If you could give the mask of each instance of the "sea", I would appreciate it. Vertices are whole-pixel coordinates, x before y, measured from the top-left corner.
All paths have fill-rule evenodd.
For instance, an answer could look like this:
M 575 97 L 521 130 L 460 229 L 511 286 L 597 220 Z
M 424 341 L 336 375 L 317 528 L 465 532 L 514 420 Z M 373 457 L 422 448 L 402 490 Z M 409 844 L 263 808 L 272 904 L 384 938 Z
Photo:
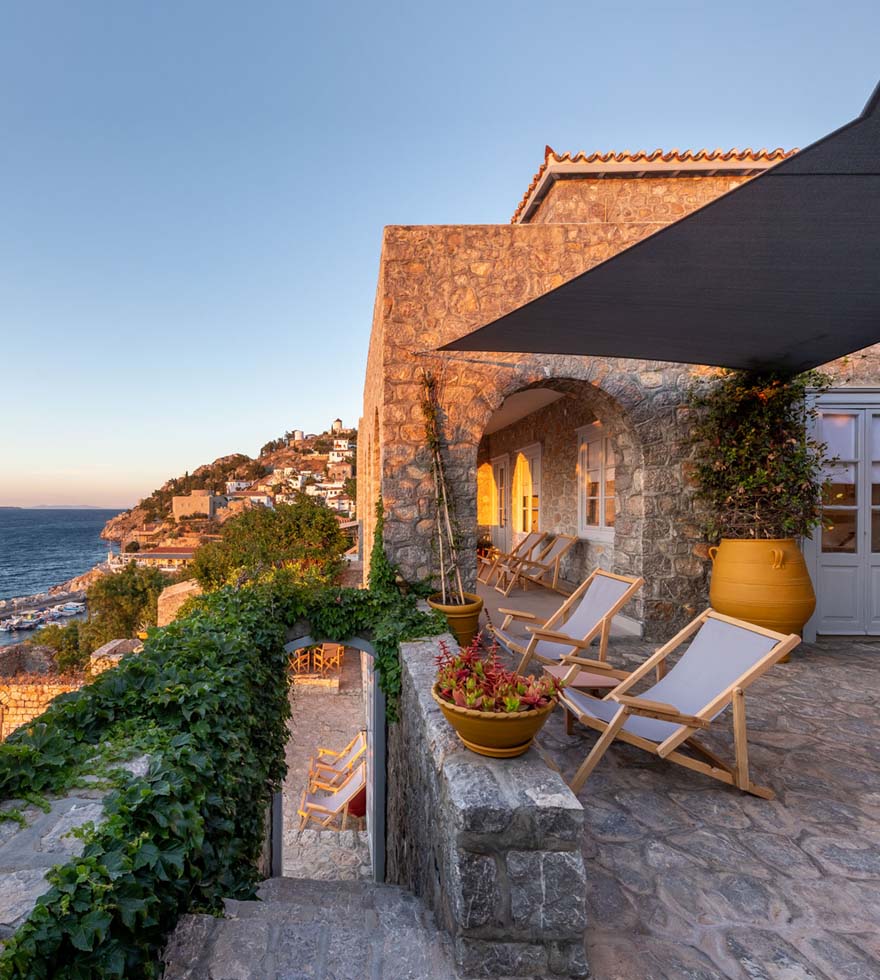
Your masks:
M 99 538 L 106 521 L 122 511 L 115 509 L 33 509 L 0 507 L 0 599 L 36 594 L 87 571 L 107 557 L 111 544 Z

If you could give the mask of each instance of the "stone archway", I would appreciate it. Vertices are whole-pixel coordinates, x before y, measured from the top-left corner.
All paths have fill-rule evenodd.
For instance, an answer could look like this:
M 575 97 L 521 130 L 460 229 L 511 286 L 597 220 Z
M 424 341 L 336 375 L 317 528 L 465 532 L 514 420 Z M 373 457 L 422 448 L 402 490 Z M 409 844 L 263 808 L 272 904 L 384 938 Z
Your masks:
M 685 441 L 687 418 L 685 393 L 692 371 L 686 366 L 655 362 L 556 356 L 503 356 L 488 354 L 433 359 L 425 363 L 440 376 L 439 396 L 444 415 L 443 428 L 447 443 L 447 477 L 454 492 L 469 583 L 475 581 L 478 526 L 476 482 L 480 444 L 489 420 L 511 394 L 542 387 L 591 400 L 596 416 L 614 427 L 622 467 L 618 479 L 623 515 L 615 533 L 614 568 L 641 574 L 646 580 L 640 604 L 646 636 L 664 638 L 695 615 L 706 601 L 705 551 L 688 476 L 689 459 Z M 423 394 L 416 365 L 394 367 L 396 382 L 385 387 L 379 406 L 381 425 L 379 483 L 386 509 L 384 544 L 388 554 L 408 580 L 425 579 L 433 571 L 434 489 L 419 408 Z
M 593 383 L 575 378 L 547 378 L 497 394 L 503 397 L 488 418 L 476 448 L 476 531 L 491 537 L 506 520 L 505 539 L 517 539 L 531 529 L 576 537 L 579 542 L 564 559 L 563 577 L 574 586 L 597 567 L 624 574 L 642 575 L 644 501 L 642 495 L 642 448 L 628 412 L 614 397 Z M 531 495 L 529 508 L 524 510 L 523 473 Z M 640 599 L 631 609 L 639 622 L 644 617 Z M 496 475 L 502 476 L 503 487 L 497 486 Z

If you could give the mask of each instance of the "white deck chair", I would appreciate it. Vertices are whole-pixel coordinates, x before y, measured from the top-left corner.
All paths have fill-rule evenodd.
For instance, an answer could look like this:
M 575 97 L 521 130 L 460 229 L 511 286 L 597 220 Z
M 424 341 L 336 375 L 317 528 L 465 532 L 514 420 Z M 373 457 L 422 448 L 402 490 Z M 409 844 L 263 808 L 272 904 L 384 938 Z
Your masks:
M 365 731 L 361 731 L 339 752 L 325 748 L 319 748 L 318 753 L 312 760 L 309 772 L 309 776 L 312 781 L 319 780 L 322 786 L 333 787 L 340 785 L 356 763 L 360 762 L 367 748 L 366 735 Z
M 593 688 L 616 687 L 620 680 L 628 676 L 627 672 L 613 669 L 606 663 L 608 642 L 612 619 L 644 584 L 643 578 L 617 575 L 597 568 L 571 595 L 550 618 L 543 622 L 533 614 L 513 609 L 499 608 L 505 617 L 500 627 L 492 628 L 492 632 L 505 647 L 522 656 L 517 671 L 524 674 L 531 658 L 552 666 L 550 672 L 561 678 L 570 672 L 570 666 L 562 663 L 564 657 L 585 652 L 598 636 L 599 641 L 598 660 L 603 666 L 600 672 L 580 672 L 568 681 L 572 686 Z M 514 619 L 537 625 L 526 625 L 526 630 L 532 634 L 526 647 L 519 643 L 506 632 Z
M 773 799 L 773 790 L 753 784 L 749 777 L 747 734 L 744 693 L 746 688 L 802 641 L 796 634 L 787 636 L 708 610 L 702 613 L 601 700 L 571 688 L 564 689 L 559 699 L 566 711 L 566 727 L 571 732 L 572 717 L 603 733 L 569 784 L 577 793 L 611 744 L 616 738 L 759 797 Z M 730 703 L 733 707 L 735 764 L 729 765 L 697 741 L 694 734 L 711 726 Z M 626 693 L 655 668 L 662 678 L 640 696 Z M 666 658 L 694 633 L 690 646 L 668 673 L 664 671 Z M 594 667 L 598 663 L 573 656 L 565 658 L 573 678 L 582 666 Z M 692 750 L 699 758 L 684 753 L 683 749 Z
M 533 552 L 546 537 L 546 532 L 531 531 L 507 553 L 495 551 L 486 556 L 479 557 L 480 567 L 478 571 L 478 579 L 486 584 L 490 584 L 493 576 L 500 573 L 501 568 L 504 564 L 532 557 Z
M 366 763 L 361 763 L 338 788 L 329 793 L 324 793 L 304 791 L 298 814 L 301 818 L 300 829 L 304 829 L 311 821 L 324 828 L 328 827 L 337 819 L 341 819 L 341 830 L 346 828 L 349 808 L 359 793 L 365 792 L 366 784 Z

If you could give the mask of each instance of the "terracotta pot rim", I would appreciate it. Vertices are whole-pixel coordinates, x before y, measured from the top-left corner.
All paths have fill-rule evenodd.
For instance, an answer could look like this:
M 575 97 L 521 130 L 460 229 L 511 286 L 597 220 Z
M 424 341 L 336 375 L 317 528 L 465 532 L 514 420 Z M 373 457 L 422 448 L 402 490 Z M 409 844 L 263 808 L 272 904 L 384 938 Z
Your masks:
M 774 538 L 736 538 L 722 537 L 719 541 L 719 545 L 724 542 L 739 544 L 764 544 L 790 542 L 796 543 L 796 537 Z
M 442 593 L 435 593 L 427 598 L 428 603 L 434 608 L 441 611 L 445 611 L 450 610 L 454 612 L 462 612 L 471 609 L 476 606 L 483 607 L 483 598 L 474 593 L 464 592 L 465 596 L 471 598 L 471 601 L 464 604 L 457 604 L 451 605 L 442 602 L 442 599 L 437 599 Z
M 454 713 L 462 716 L 483 719 L 490 719 L 494 721 L 513 720 L 528 718 L 537 718 L 552 711 L 558 703 L 557 699 L 552 699 L 548 704 L 541 708 L 515 712 L 489 712 L 468 708 L 464 708 L 446 700 L 439 695 L 438 686 L 436 681 L 431 690 L 434 700 L 442 707 L 450 710 Z

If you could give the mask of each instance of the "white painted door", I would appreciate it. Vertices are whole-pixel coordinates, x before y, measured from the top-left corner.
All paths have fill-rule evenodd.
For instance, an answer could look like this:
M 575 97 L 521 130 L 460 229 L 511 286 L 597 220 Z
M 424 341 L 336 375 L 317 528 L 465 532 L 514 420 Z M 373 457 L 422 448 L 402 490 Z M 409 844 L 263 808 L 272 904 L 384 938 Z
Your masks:
M 493 522 L 491 528 L 491 536 L 493 545 L 504 553 L 508 553 L 511 547 L 510 520 L 510 486 L 509 459 L 506 455 L 492 460 L 493 488 Z
M 830 484 L 825 501 L 822 524 L 818 532 L 816 629 L 820 633 L 845 634 L 880 634 L 880 406 L 864 407 L 835 406 L 819 410 L 819 435 L 828 446 L 828 455 L 839 460 L 825 471 Z

